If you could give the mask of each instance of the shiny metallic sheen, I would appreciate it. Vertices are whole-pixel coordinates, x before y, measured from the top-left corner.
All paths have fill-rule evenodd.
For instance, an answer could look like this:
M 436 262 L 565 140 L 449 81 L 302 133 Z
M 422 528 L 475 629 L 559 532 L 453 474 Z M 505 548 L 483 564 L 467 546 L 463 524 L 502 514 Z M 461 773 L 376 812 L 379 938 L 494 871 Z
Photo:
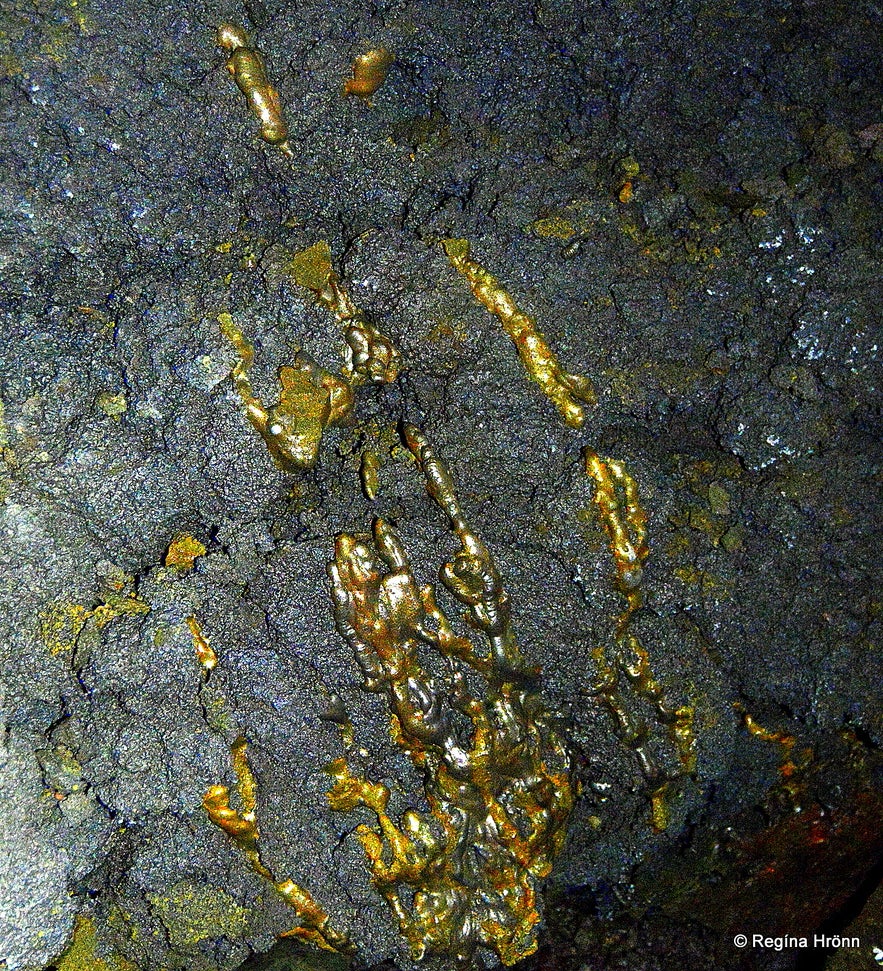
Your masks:
M 446 516 L 461 548 L 441 567 L 441 581 L 464 608 L 469 625 L 485 640 L 484 650 L 457 633 L 436 602 L 432 585 L 417 586 L 402 539 L 383 519 L 375 519 L 372 536 L 339 535 L 329 568 L 338 630 L 350 644 L 363 675 L 365 688 L 387 699 L 393 736 L 423 775 L 428 812 L 406 811 L 397 824 L 386 811 L 390 793 L 385 786 L 354 775 L 343 757 L 328 767 L 335 783 L 328 796 L 332 808 L 346 813 L 362 804 L 372 810 L 378 823 L 355 830 L 370 861 L 373 883 L 391 907 L 417 958 L 431 952 L 467 963 L 479 945 L 494 950 L 504 964 L 512 964 L 536 950 L 537 882 L 548 874 L 562 844 L 574 797 L 571 760 L 566 742 L 538 690 L 538 671 L 526 668 L 512 630 L 507 597 L 490 551 L 467 524 L 447 469 L 422 431 L 408 424 L 402 435 L 425 477 L 429 493 Z M 429 650 L 447 659 L 448 677 L 431 676 L 420 659 Z
M 591 383 L 586 377 L 565 372 L 538 329 L 535 321 L 517 307 L 513 299 L 492 274 L 471 258 L 469 241 L 463 239 L 444 239 L 441 244 L 452 265 L 470 284 L 474 295 L 485 308 L 499 319 L 506 333 L 515 345 L 522 363 L 529 376 L 542 390 L 558 410 L 566 424 L 579 429 L 585 421 L 585 405 L 593 405 L 596 400 Z
M 226 66 L 239 88 L 246 97 L 261 126 L 261 137 L 266 141 L 283 149 L 287 154 L 291 154 L 287 143 L 288 131 L 277 90 L 270 84 L 261 55 L 253 48 L 246 32 L 241 27 L 231 24 L 222 24 L 217 33 L 217 44 L 229 53 Z

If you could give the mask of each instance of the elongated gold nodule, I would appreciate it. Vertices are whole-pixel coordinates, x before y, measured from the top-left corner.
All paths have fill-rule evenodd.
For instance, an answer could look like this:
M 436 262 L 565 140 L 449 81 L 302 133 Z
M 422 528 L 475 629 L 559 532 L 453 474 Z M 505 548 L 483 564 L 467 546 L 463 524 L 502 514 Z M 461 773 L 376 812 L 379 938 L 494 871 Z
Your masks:
M 327 950 L 349 952 L 353 949 L 346 935 L 339 933 L 331 926 L 329 916 L 308 891 L 289 879 L 277 879 L 261 858 L 259 846 L 260 837 L 256 815 L 257 784 L 248 761 L 246 740 L 240 737 L 231 748 L 232 763 L 237 782 L 237 793 L 242 809 L 238 810 L 231 807 L 229 789 L 222 785 L 210 786 L 203 798 L 203 805 L 211 821 L 226 833 L 242 851 L 255 871 L 270 882 L 296 913 L 301 924 L 284 935 L 301 938 Z
M 282 111 L 278 92 L 269 81 L 262 57 L 258 51 L 252 47 L 247 33 L 240 26 L 228 23 L 220 26 L 217 33 L 217 44 L 229 54 L 226 66 L 239 88 L 246 97 L 261 126 L 261 137 L 270 144 L 278 146 L 288 154 L 292 154 L 287 142 L 288 130 Z
M 463 239 L 445 239 L 441 243 L 453 267 L 468 280 L 475 296 L 489 312 L 498 317 L 505 331 L 515 345 L 527 373 L 556 407 L 567 425 L 576 428 L 582 427 L 585 419 L 584 405 L 593 405 L 596 400 L 590 381 L 584 376 L 566 373 L 540 332 L 534 320 L 518 308 L 510 295 L 490 272 L 471 258 L 469 241 Z

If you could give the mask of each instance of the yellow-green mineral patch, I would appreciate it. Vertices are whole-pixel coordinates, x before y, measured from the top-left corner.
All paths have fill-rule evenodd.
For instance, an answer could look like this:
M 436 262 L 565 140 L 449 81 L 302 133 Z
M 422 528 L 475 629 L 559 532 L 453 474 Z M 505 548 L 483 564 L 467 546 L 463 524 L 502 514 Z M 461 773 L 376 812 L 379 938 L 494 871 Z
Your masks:
M 144 615 L 150 611 L 150 605 L 130 589 L 131 577 L 123 575 L 124 579 L 117 582 L 120 586 L 110 590 L 105 601 L 92 608 L 69 602 L 58 602 L 50 604 L 40 613 L 38 619 L 41 638 L 48 649 L 54 655 L 74 649 L 84 634 L 94 634 L 119 617 Z
M 118 419 L 126 412 L 128 406 L 126 398 L 124 394 L 120 393 L 115 394 L 108 391 L 97 395 L 95 402 L 102 411 L 109 416 Z
M 322 240 L 292 256 L 289 266 L 289 272 L 296 283 L 303 288 L 316 292 L 320 292 L 325 289 L 330 279 L 332 271 L 331 254 L 330 247 L 327 241 Z
M 529 225 L 528 229 L 542 238 L 555 238 L 563 240 L 569 240 L 579 232 L 570 221 L 559 215 L 552 215 L 537 220 Z
M 246 931 L 248 910 L 237 904 L 227 892 L 217 887 L 199 885 L 186 880 L 177 883 L 165 894 L 148 894 L 147 897 L 168 932 L 170 944 L 178 948 L 189 948 L 204 940 L 226 936 L 233 938 L 241 936 Z
M 185 572 L 193 569 L 196 559 L 206 554 L 206 547 L 197 539 L 187 533 L 179 533 L 174 538 L 169 546 L 164 559 L 164 565 Z
M 104 949 L 100 943 L 94 919 L 80 914 L 77 918 L 72 942 L 66 951 L 55 963 L 56 971 L 138 971 L 137 966 L 112 952 L 101 954 Z
M 523 227 L 523 231 L 544 239 L 567 241 L 576 236 L 583 236 L 595 227 L 597 217 L 592 201 L 588 199 L 575 199 L 566 205 L 549 210 Z

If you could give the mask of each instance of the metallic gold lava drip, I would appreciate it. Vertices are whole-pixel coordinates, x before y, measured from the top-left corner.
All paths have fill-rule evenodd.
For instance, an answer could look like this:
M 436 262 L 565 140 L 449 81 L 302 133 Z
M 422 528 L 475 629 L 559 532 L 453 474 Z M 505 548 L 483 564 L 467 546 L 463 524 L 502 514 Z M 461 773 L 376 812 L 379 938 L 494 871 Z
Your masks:
M 322 240 L 296 255 L 291 261 L 290 273 L 297 284 L 315 293 L 318 302 L 333 313 L 343 328 L 346 346 L 345 351 L 344 376 L 355 386 L 367 383 L 392 383 L 399 374 L 402 363 L 400 354 L 393 344 L 353 302 L 332 266 L 330 248 L 327 241 Z
M 254 349 L 237 327 L 229 314 L 223 313 L 218 316 L 222 332 L 234 346 L 239 358 L 231 373 L 235 388 L 243 401 L 246 416 L 265 441 L 272 457 L 279 467 L 288 471 L 313 467 L 317 461 L 322 435 L 326 428 L 343 421 L 352 413 L 353 393 L 350 382 L 325 370 L 303 352 L 296 354 L 292 364 L 279 369 L 280 397 L 276 405 L 268 407 L 255 395 L 248 376 L 254 357 Z
M 377 496 L 380 488 L 379 474 L 381 466 L 380 458 L 373 450 L 366 448 L 363 453 L 360 465 L 360 475 L 363 491 L 368 499 L 374 500 Z
M 632 615 L 642 604 L 641 586 L 644 562 L 649 554 L 646 529 L 647 517 L 639 502 L 637 485 L 623 463 L 612 459 L 603 459 L 589 449 L 585 450 L 586 472 L 595 482 L 594 502 L 598 507 L 616 567 L 618 588 L 626 600 L 626 608 L 616 621 L 614 663 L 608 660 L 602 647 L 593 654 L 600 674 L 598 692 L 615 719 L 622 739 L 634 750 L 643 774 L 653 788 L 650 796 L 652 826 L 659 832 L 668 826 L 667 792 L 671 774 L 664 773 L 656 763 L 648 748 L 650 733 L 647 725 L 630 714 L 621 700 L 620 674 L 624 675 L 634 692 L 652 707 L 656 720 L 667 727 L 681 764 L 676 775 L 692 772 L 695 767 L 695 739 L 693 731 L 693 709 L 688 706 L 672 708 L 665 698 L 663 686 L 654 678 L 648 653 L 630 627 Z
M 204 633 L 202 628 L 196 617 L 191 615 L 184 619 L 190 631 L 195 652 L 197 659 L 204 671 L 209 672 L 216 667 L 218 660 L 215 650 L 211 647 L 209 639 Z
M 363 672 L 365 687 L 388 700 L 393 737 L 423 774 L 428 814 L 408 810 L 397 825 L 386 811 L 390 792 L 385 786 L 354 775 L 343 758 L 328 767 L 335 783 L 328 796 L 333 809 L 346 812 L 364 804 L 377 816 L 377 827 L 362 825 L 356 830 L 371 864 L 373 882 L 392 909 L 417 958 L 430 951 L 467 962 L 479 945 L 495 950 L 504 964 L 512 964 L 536 950 L 537 881 L 547 875 L 561 846 L 574 798 L 568 749 L 538 690 L 538 672 L 526 669 L 512 631 L 508 599 L 489 549 L 467 524 L 448 471 L 425 436 L 414 426 L 405 426 L 403 436 L 426 479 L 428 491 L 446 515 L 461 546 L 441 569 L 441 582 L 464 608 L 470 627 L 484 635 L 488 648 L 480 652 L 469 638 L 459 636 L 437 604 L 432 585 L 418 586 L 399 535 L 381 519 L 375 520 L 372 537 L 340 534 L 330 570 L 337 628 L 350 644 Z M 449 684 L 427 673 L 419 655 L 432 650 L 448 660 Z M 484 693 L 473 693 L 475 678 L 487 682 Z
M 269 82 L 261 55 L 253 48 L 245 30 L 235 24 L 222 24 L 217 33 L 217 44 L 229 54 L 226 66 L 239 88 L 246 97 L 252 110 L 260 121 L 262 138 L 269 143 L 277 146 L 290 156 L 291 152 L 288 142 L 288 130 L 282 111 L 278 92 Z
M 262 861 L 259 848 L 259 833 L 256 815 L 256 781 L 248 763 L 245 739 L 239 738 L 231 748 L 232 762 L 237 781 L 237 792 L 242 808 L 240 812 L 231 807 L 229 789 L 221 785 L 210 787 L 203 799 L 203 805 L 212 822 L 224 831 L 242 851 L 255 871 L 270 882 L 296 913 L 302 924 L 283 935 L 298 937 L 327 950 L 349 952 L 353 948 L 346 936 L 336 931 L 330 924 L 330 917 L 308 892 L 290 879 L 278 880 Z
M 637 485 L 622 462 L 610 458 L 603 460 L 589 448 L 585 450 L 586 473 L 595 481 L 594 503 L 598 506 L 604 528 L 608 535 L 617 573 L 617 585 L 626 599 L 627 607 L 619 622 L 619 630 L 624 630 L 632 613 L 640 607 L 642 602 L 641 583 L 643 576 L 643 563 L 649 553 L 646 527 L 647 517 L 638 500 Z
M 469 241 L 463 239 L 446 239 L 441 242 L 453 267 L 468 280 L 477 299 L 493 314 L 498 317 L 505 331 L 515 345 L 522 363 L 529 376 L 552 402 L 568 425 L 579 429 L 585 421 L 584 404 L 593 405 L 596 400 L 591 383 L 586 377 L 565 372 L 532 319 L 517 307 L 512 298 L 493 275 L 471 258 Z
M 267 407 L 255 394 L 248 376 L 254 357 L 254 349 L 227 312 L 218 316 L 222 332 L 232 344 L 239 358 L 231 373 L 234 385 L 244 404 L 246 417 L 263 437 L 276 464 L 284 470 L 290 471 L 313 467 L 317 461 L 322 436 L 326 428 L 343 422 L 353 413 L 355 389 L 367 383 L 388 383 L 395 380 L 401 370 L 401 355 L 393 344 L 354 303 L 333 270 L 328 242 L 320 241 L 292 258 L 289 270 L 295 282 L 314 293 L 318 301 L 335 315 L 344 330 L 344 363 L 340 376 L 325 370 L 304 352 L 297 352 L 292 363 L 279 369 L 280 397 L 276 405 Z M 368 486 L 376 481 L 369 474 Z
M 354 95 L 362 98 L 367 101 L 382 85 L 395 59 L 394 55 L 381 46 L 355 58 L 352 67 L 352 77 L 345 82 L 343 89 L 343 95 Z

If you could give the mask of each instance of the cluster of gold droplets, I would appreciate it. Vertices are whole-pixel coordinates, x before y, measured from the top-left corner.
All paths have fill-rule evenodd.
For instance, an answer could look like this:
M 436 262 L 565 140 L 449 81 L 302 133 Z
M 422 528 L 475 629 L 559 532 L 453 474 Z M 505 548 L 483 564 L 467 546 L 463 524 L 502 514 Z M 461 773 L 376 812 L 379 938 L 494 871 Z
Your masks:
M 387 813 L 388 788 L 352 774 L 344 758 L 328 767 L 335 781 L 328 798 L 333 809 L 347 812 L 361 804 L 375 812 L 380 830 L 362 825 L 357 831 L 371 866 L 372 882 L 390 906 L 416 957 L 431 951 L 468 962 L 478 946 L 494 950 L 505 964 L 512 964 L 536 950 L 538 881 L 547 876 L 561 847 L 574 800 L 570 755 L 561 729 L 541 698 L 538 672 L 525 670 L 511 627 L 507 597 L 489 549 L 468 526 L 445 465 L 419 428 L 406 426 L 403 439 L 425 477 L 429 493 L 444 512 L 462 547 L 442 568 L 442 582 L 467 611 L 471 627 L 487 637 L 488 651 L 478 651 L 470 639 L 456 635 L 448 618 L 438 609 L 432 586 L 417 588 L 401 540 L 385 522 L 376 520 L 372 537 L 339 536 L 330 570 L 337 628 L 350 644 L 365 676 L 365 688 L 387 696 L 393 737 L 422 773 L 430 814 L 406 813 L 398 826 Z M 400 370 L 401 358 L 387 338 L 355 307 L 331 267 L 327 245 L 322 242 L 294 259 L 290 274 L 336 316 L 343 327 L 347 346 L 344 368 L 338 378 L 296 359 L 312 390 L 295 395 L 291 366 L 280 369 L 280 403 L 268 408 L 255 396 L 247 377 L 254 351 L 226 313 L 220 322 L 239 359 L 231 375 L 247 417 L 264 439 L 276 463 L 287 470 L 313 465 L 324 429 L 334 421 L 329 403 L 336 381 L 348 388 L 346 415 L 351 413 L 355 389 L 365 381 L 393 381 Z M 203 800 L 209 817 L 239 845 L 254 870 L 270 881 L 298 915 L 300 926 L 289 932 L 324 947 L 347 949 L 349 939 L 332 928 L 327 914 L 305 890 L 290 880 L 278 880 L 259 857 L 254 784 L 242 739 L 234 745 L 233 762 L 241 810 L 231 808 L 228 788 L 214 785 Z M 454 672 L 451 685 L 435 685 L 420 664 L 418 653 L 429 648 L 444 656 Z M 372 498 L 378 490 L 377 459 L 366 451 L 361 470 L 363 489 Z M 468 691 L 464 668 L 485 680 L 487 687 L 481 698 Z M 463 738 L 454 728 L 453 713 L 470 727 Z M 344 741 L 352 728 L 343 716 Z
M 511 627 L 507 599 L 489 549 L 467 525 L 447 469 L 419 428 L 406 427 L 404 439 L 462 547 L 442 569 L 442 583 L 465 608 L 471 626 L 487 638 L 487 652 L 477 651 L 470 639 L 458 636 L 437 605 L 432 586 L 417 587 L 401 540 L 388 524 L 376 519 L 371 536 L 339 535 L 330 572 L 337 628 L 352 646 L 367 689 L 387 697 L 394 739 L 423 773 L 429 814 L 407 811 L 398 825 L 387 815 L 388 788 L 352 774 L 344 758 L 331 764 L 330 804 L 340 812 L 364 805 L 375 814 L 378 828 L 363 825 L 356 830 L 370 862 L 373 883 L 390 906 L 417 958 L 430 951 L 468 962 L 477 946 L 488 947 L 509 965 L 536 950 L 536 882 L 548 874 L 562 843 L 575 792 L 567 743 L 540 695 L 538 673 L 525 670 Z M 254 393 L 248 377 L 254 349 L 227 313 L 218 318 L 239 359 L 231 375 L 248 417 L 280 467 L 289 471 L 314 465 L 325 429 L 351 416 L 356 388 L 365 383 L 394 381 L 402 365 L 397 349 L 355 305 L 332 269 L 327 243 L 318 243 L 293 260 L 290 274 L 338 319 L 344 330 L 347 351 L 340 375 L 330 374 L 302 353 L 280 371 L 280 402 L 267 408 Z M 655 708 L 658 719 L 670 726 L 685 766 L 691 769 L 695 748 L 689 709 L 670 709 L 629 621 L 641 604 L 642 563 L 648 554 L 645 518 L 634 481 L 622 464 L 586 450 L 586 471 L 595 483 L 595 502 L 610 545 L 626 609 L 617 620 L 613 663 L 600 647 L 594 654 L 600 677 L 599 693 L 654 786 L 651 797 L 653 827 L 665 828 L 665 785 L 652 763 L 641 732 L 619 700 L 620 673 Z M 442 242 L 452 266 L 468 280 L 477 299 L 499 319 L 528 373 L 571 428 L 580 428 L 595 397 L 588 378 L 564 370 L 536 325 L 491 273 L 472 258 L 468 241 L 449 239 Z M 290 904 L 301 922 L 291 933 L 324 947 L 347 952 L 353 947 L 309 893 L 290 880 L 278 880 L 260 859 L 255 784 L 241 738 L 233 746 L 232 758 L 241 810 L 231 808 L 228 788 L 214 785 L 204 799 L 209 817 L 237 843 L 251 864 Z M 241 28 L 225 24 L 218 32 L 218 44 L 229 53 L 227 67 L 261 123 L 261 138 L 291 155 L 279 95 L 269 81 L 262 59 Z M 393 56 L 380 47 L 357 59 L 343 92 L 368 99 L 384 81 Z M 436 650 L 450 662 L 454 680 L 446 693 L 436 686 L 419 661 L 420 650 Z M 361 472 L 364 491 L 373 499 L 378 487 L 376 455 L 365 451 Z M 463 668 L 485 679 L 487 689 L 481 699 L 468 690 Z M 472 727 L 454 730 L 453 710 Z
M 468 962 L 479 945 L 491 949 L 509 966 L 536 949 L 537 882 L 548 874 L 562 843 L 575 796 L 567 742 L 539 692 L 539 672 L 525 668 L 511 625 L 508 600 L 490 550 L 467 523 L 447 469 L 421 430 L 405 425 L 402 435 L 426 480 L 428 492 L 445 515 L 461 546 L 441 569 L 442 583 L 465 610 L 470 628 L 484 636 L 487 648 L 478 650 L 470 638 L 459 636 L 438 606 L 432 585 L 417 586 L 402 540 L 388 524 L 377 518 L 371 536 L 339 535 L 330 574 L 338 629 L 347 639 L 362 669 L 365 688 L 388 699 L 393 738 L 422 773 L 429 813 L 406 812 L 398 826 L 387 813 L 388 787 L 353 775 L 343 757 L 329 767 L 336 784 L 328 795 L 333 809 L 348 811 L 362 804 L 374 812 L 379 827 L 361 826 L 356 831 L 370 861 L 373 882 L 393 911 L 417 958 L 430 951 Z M 446 684 L 428 673 L 419 656 L 432 650 L 447 660 L 451 676 Z M 466 670 L 486 684 L 481 695 L 469 688 Z
M 637 484 L 622 462 L 611 458 L 603 459 L 588 446 L 584 451 L 586 473 L 595 483 L 594 501 L 602 526 L 607 533 L 615 567 L 615 585 L 626 600 L 626 608 L 617 619 L 612 649 L 599 646 L 593 653 L 599 680 L 596 694 L 613 717 L 618 734 L 633 751 L 650 788 L 650 822 L 656 831 L 664 830 L 669 822 L 668 795 L 671 778 L 658 767 L 648 748 L 649 728 L 630 714 L 622 699 L 625 683 L 636 696 L 651 706 L 656 721 L 665 726 L 676 749 L 679 763 L 675 776 L 694 772 L 696 743 L 693 728 L 693 711 L 690 706 L 672 707 L 666 698 L 663 687 L 653 674 L 649 654 L 631 627 L 632 616 L 642 605 L 643 564 L 649 554 L 646 525 L 648 519 L 639 501 Z M 468 281 L 477 300 L 498 319 L 515 345 L 529 378 L 537 384 L 569 426 L 578 430 L 585 423 L 586 407 L 596 403 L 592 385 L 586 377 L 565 372 L 532 318 L 519 308 L 512 297 L 489 271 L 472 258 L 468 240 L 448 239 L 441 243 L 452 265 Z
M 289 133 L 278 91 L 269 80 L 262 55 L 253 45 L 247 33 L 240 25 L 225 22 L 217 31 L 216 42 L 227 54 L 226 67 L 260 123 L 260 133 L 263 140 L 277 147 L 289 157 L 294 157 L 288 141 Z M 394 55 L 382 46 L 357 56 L 352 64 L 352 77 L 343 82 L 342 93 L 359 97 L 370 104 L 370 98 L 382 85 L 395 59 Z

